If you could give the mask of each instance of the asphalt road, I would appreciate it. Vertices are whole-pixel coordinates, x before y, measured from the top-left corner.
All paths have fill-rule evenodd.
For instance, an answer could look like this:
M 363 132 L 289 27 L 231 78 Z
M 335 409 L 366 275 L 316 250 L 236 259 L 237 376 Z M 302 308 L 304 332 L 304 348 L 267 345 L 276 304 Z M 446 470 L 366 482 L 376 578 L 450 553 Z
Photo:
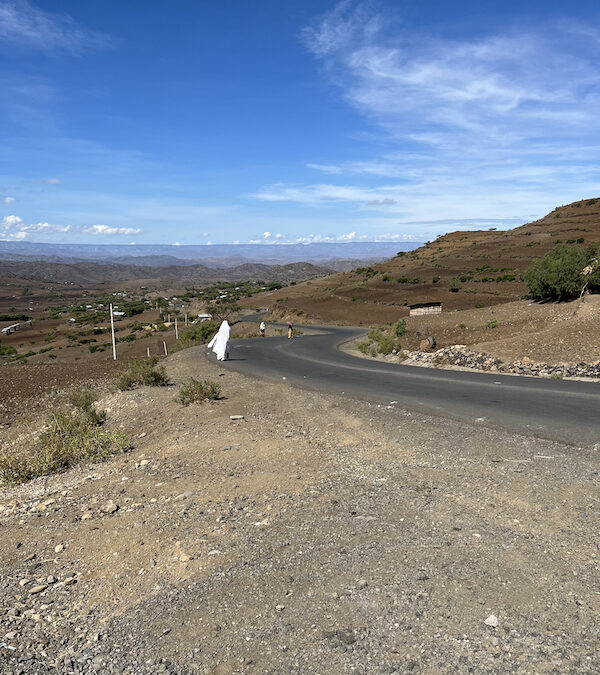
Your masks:
M 331 392 L 407 410 L 447 417 L 510 430 L 528 435 L 585 446 L 598 444 L 600 450 L 600 383 L 446 370 L 406 366 L 362 359 L 339 350 L 339 345 L 364 333 L 363 329 L 344 327 L 321 327 L 311 326 L 306 328 L 322 330 L 319 335 L 304 335 L 291 339 L 285 337 L 232 341 L 230 345 L 230 359 L 224 366 L 244 373 L 268 379 L 285 379 L 287 383 L 309 389 Z

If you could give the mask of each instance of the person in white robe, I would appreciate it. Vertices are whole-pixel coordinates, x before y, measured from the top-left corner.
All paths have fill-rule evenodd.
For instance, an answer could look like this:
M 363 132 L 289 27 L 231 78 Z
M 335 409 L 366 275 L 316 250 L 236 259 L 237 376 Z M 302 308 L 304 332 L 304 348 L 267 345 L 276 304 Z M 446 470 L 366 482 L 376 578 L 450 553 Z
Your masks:
M 212 349 L 216 355 L 218 360 L 223 361 L 228 359 L 228 344 L 230 337 L 231 329 L 227 321 L 224 319 L 217 333 L 208 344 L 208 348 Z

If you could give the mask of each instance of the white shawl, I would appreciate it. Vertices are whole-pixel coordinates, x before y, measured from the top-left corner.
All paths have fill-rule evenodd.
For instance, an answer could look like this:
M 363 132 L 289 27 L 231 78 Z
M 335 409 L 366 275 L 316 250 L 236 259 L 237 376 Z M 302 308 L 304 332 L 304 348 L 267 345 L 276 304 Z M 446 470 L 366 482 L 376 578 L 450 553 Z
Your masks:
M 217 357 L 217 360 L 225 360 L 228 350 L 228 344 L 230 337 L 231 329 L 227 321 L 224 319 L 217 333 L 208 344 L 208 347 L 213 350 Z

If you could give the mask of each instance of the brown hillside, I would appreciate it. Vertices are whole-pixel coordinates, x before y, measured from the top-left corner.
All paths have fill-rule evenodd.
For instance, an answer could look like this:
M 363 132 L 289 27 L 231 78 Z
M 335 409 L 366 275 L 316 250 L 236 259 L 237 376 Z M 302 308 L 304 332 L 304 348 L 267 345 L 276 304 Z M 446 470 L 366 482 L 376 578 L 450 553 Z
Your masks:
M 368 324 L 394 321 L 408 314 L 408 305 L 419 302 L 442 301 L 445 311 L 494 305 L 513 301 L 523 296 L 528 291 L 521 277 L 534 259 L 541 257 L 560 242 L 583 246 L 600 242 L 600 199 L 589 199 L 558 207 L 544 218 L 508 231 L 460 231 L 447 234 L 411 252 L 401 253 L 394 258 L 372 266 L 307 282 L 260 296 L 275 316 L 296 316 L 326 323 Z M 459 291 L 452 292 L 450 286 L 456 277 Z M 256 303 L 256 295 L 251 302 Z

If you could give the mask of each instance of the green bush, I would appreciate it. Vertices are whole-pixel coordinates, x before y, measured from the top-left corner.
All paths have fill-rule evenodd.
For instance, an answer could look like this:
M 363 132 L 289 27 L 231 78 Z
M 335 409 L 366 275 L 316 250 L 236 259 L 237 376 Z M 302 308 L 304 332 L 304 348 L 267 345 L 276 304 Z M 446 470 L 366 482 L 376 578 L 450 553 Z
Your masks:
M 193 324 L 184 329 L 181 333 L 179 338 L 175 344 L 171 351 L 174 352 L 191 347 L 204 344 L 210 340 L 217 331 L 217 326 L 212 322 L 202 322 L 198 324 Z
M 368 354 L 371 343 L 370 341 L 366 340 L 359 342 L 357 345 L 358 350 L 362 352 L 364 354 Z
M 585 282 L 582 272 L 595 254 L 594 248 L 586 251 L 579 247 L 559 244 L 542 258 L 534 261 L 525 273 L 524 278 L 529 290 L 530 297 L 538 300 L 567 301 L 573 299 L 579 295 Z M 596 271 L 589 279 L 590 290 L 600 286 L 600 271 Z
M 378 342 L 378 352 L 383 355 L 387 355 L 391 353 L 395 350 L 397 351 L 401 349 L 401 345 L 397 338 L 391 335 L 384 335 Z
M 176 399 L 183 405 L 186 406 L 192 403 L 201 402 L 208 400 L 218 400 L 221 396 L 221 386 L 217 383 L 207 380 L 200 381 L 196 380 L 192 376 L 183 383 Z
M 495 328 L 499 325 L 497 319 L 493 318 L 495 319 L 493 319 L 486 323 L 486 327 L 491 329 Z
M 434 276 L 432 280 L 434 284 L 439 282 L 440 281 L 440 277 L 438 276 Z
M 406 321 L 405 319 L 401 319 L 395 323 L 394 326 L 394 330 L 396 337 L 401 337 L 405 335 L 407 329 L 406 325 Z
M 129 390 L 134 388 L 138 385 L 155 386 L 168 386 L 170 382 L 164 366 L 156 366 L 158 360 L 156 356 L 149 359 L 139 359 L 132 362 L 128 370 L 119 375 L 114 381 L 115 386 L 120 390 Z

